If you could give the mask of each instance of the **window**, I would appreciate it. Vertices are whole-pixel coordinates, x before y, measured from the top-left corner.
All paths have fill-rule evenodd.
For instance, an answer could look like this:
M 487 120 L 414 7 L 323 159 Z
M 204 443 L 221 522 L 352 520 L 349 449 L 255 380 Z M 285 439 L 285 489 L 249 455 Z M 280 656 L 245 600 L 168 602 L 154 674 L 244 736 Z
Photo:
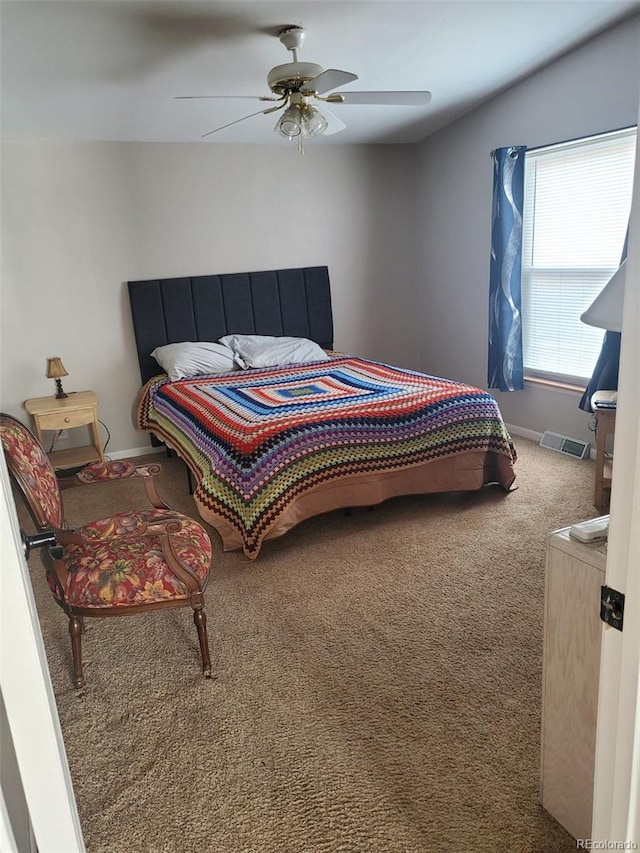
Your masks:
M 581 322 L 580 317 L 605 285 L 620 263 L 631 208 L 636 132 L 633 128 L 533 150 L 526 154 L 522 254 L 522 302 L 524 363 L 525 375 L 585 385 L 593 372 L 600 350 L 604 332 Z

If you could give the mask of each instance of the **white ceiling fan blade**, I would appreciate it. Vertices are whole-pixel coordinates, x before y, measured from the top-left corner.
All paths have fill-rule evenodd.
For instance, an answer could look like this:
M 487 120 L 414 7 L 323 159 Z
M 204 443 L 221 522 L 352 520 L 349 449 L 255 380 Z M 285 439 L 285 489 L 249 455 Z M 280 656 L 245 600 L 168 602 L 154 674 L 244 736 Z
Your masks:
M 399 91 L 373 92 L 347 92 L 341 93 L 343 99 L 343 103 L 352 104 L 388 105 L 411 106 L 422 106 L 428 104 L 431 100 L 431 93 L 427 91 Z
M 335 134 L 345 129 L 346 125 L 336 116 L 329 110 L 324 105 L 314 104 L 314 108 L 324 116 L 328 123 L 328 126 L 322 135 L 326 136 Z
M 193 99 L 246 99 L 258 101 L 266 99 L 261 96 L 218 95 L 211 95 L 209 96 L 174 96 L 174 99 L 180 100 Z M 268 100 L 274 100 L 276 99 L 266 98 Z
M 264 110 L 260 110 L 260 111 L 253 113 L 214 129 L 204 134 L 203 134 L 201 138 L 204 138 L 209 136 L 233 125 L 237 124 L 247 119 L 255 116 L 264 114 L 266 112 Z
M 327 69 L 304 85 L 300 90 L 301 94 L 312 93 L 323 94 L 336 88 L 358 79 L 357 75 L 347 72 L 335 69 Z

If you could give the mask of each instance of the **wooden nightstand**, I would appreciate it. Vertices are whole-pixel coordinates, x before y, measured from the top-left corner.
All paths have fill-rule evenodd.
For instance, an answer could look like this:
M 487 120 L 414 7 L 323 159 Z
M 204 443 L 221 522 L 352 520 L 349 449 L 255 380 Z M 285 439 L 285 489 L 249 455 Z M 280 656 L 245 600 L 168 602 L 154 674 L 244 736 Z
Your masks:
M 603 399 L 609 401 L 615 392 L 601 391 L 594 394 L 592 398 L 592 405 L 595 421 L 596 447 L 595 481 L 594 504 L 600 511 L 606 511 L 609 505 L 612 480 L 612 468 L 613 462 L 612 449 L 609 445 L 615 432 L 616 408 L 598 407 L 596 400 Z
M 104 461 L 100 437 L 97 409 L 98 396 L 92 391 L 69 393 L 68 398 L 58 399 L 53 396 L 29 399 L 24 404 L 27 411 L 32 415 L 37 436 L 42 446 L 46 448 L 42 435 L 43 430 L 55 431 L 89 425 L 93 444 L 56 451 L 48 455 L 55 469 L 64 469 L 78 467 L 97 461 Z

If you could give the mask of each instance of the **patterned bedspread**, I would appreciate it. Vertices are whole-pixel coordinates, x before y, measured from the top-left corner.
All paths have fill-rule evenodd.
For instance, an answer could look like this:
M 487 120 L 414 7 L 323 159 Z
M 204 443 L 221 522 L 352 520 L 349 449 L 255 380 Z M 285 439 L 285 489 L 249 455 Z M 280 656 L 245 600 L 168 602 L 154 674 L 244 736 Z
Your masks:
M 356 474 L 389 472 L 472 451 L 494 452 L 515 461 L 515 452 L 494 398 L 478 388 L 350 356 L 337 356 L 326 362 L 236 372 L 171 382 L 164 376 L 151 379 L 143 390 L 138 411 L 138 427 L 154 433 L 187 460 L 197 479 L 196 499 L 239 530 L 247 556 L 255 557 L 271 525 L 293 500 L 318 485 Z

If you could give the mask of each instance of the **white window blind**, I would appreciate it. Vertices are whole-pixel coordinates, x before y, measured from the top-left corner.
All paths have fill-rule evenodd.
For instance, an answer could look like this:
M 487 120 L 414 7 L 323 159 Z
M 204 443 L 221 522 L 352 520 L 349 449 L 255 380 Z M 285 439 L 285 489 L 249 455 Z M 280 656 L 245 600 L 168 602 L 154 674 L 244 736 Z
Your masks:
M 579 317 L 600 292 L 620 263 L 631 205 L 636 136 L 634 128 L 534 150 L 526 154 L 523 226 L 522 288 L 523 345 L 525 374 L 585 384 L 591 376 L 600 351 L 604 332 L 581 322 Z

